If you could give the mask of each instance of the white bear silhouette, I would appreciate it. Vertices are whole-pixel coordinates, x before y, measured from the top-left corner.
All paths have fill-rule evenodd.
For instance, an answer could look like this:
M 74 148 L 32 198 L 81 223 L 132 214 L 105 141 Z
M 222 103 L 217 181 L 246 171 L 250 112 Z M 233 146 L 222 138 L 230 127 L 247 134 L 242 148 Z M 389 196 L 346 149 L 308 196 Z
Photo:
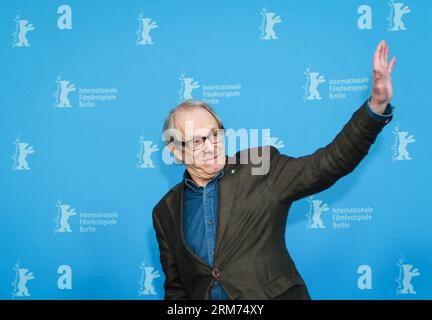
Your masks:
M 56 231 L 61 232 L 72 232 L 70 225 L 68 221 L 69 217 L 72 216 L 76 215 L 76 213 L 75 209 L 71 208 L 71 206 L 66 204 L 59 204 L 61 205 L 56 205 L 61 211 L 61 215 L 59 223 L 60 225 L 59 229 Z
M 323 223 L 321 216 L 322 212 L 327 211 L 330 209 L 327 207 L 327 203 L 322 206 L 321 207 L 322 201 L 323 200 L 312 200 L 313 208 L 312 223 L 309 228 L 326 228 Z
M 402 20 L 402 16 L 407 13 L 411 12 L 408 6 L 404 6 L 404 4 L 402 3 L 393 3 L 394 14 L 393 19 L 393 27 L 389 30 L 393 31 L 406 30 L 406 28 Z
M 402 283 L 403 287 L 400 293 L 405 294 L 415 294 L 414 288 L 412 284 L 411 283 L 411 279 L 416 276 L 419 276 L 420 274 L 417 268 L 411 270 L 413 266 L 414 265 L 406 264 L 402 264 L 403 270 L 403 278 Z
M 26 286 L 27 281 L 35 278 L 32 272 L 27 273 L 28 271 L 28 269 L 23 268 L 19 268 L 17 269 L 19 277 L 18 286 L 18 292 L 14 295 L 17 296 L 30 296 L 28 289 Z
M 184 78 L 182 79 L 184 83 L 184 90 L 183 97 L 185 100 L 192 99 L 193 99 L 192 95 L 192 91 L 200 87 L 199 83 L 192 78 L 188 77 L 189 78 Z
M 60 83 L 60 87 L 59 102 L 57 105 L 57 107 L 71 107 L 70 101 L 68 97 L 69 93 L 77 90 L 74 85 L 75 84 L 70 84 L 70 81 L 64 80 L 60 80 L 59 83 Z
M 30 45 L 26 36 L 26 34 L 30 31 L 35 30 L 32 24 L 30 24 L 28 20 L 19 20 L 17 21 L 19 30 L 18 31 L 18 40 L 14 45 L 17 47 L 23 47 L 21 46 L 29 47 Z
M 32 146 L 28 146 L 30 144 L 21 142 L 22 143 L 15 143 L 17 144 L 19 153 L 17 161 L 18 162 L 16 167 L 14 168 L 17 170 L 30 170 L 30 168 L 27 161 L 27 155 L 32 154 L 35 152 Z
M 137 19 L 139 19 L 141 23 L 141 29 L 140 40 L 136 43 L 141 45 L 145 45 L 149 44 L 152 45 L 154 44 L 150 35 L 150 31 L 153 29 L 157 28 L 158 26 L 156 22 L 149 18 L 143 18 L 141 17 Z
M 280 16 L 275 16 L 275 12 L 264 12 L 266 13 L 262 13 L 265 17 L 266 22 L 265 29 L 265 33 L 264 37 L 261 38 L 267 40 L 274 39 L 278 39 L 275 32 L 273 28 L 275 24 L 282 22 Z
M 397 131 L 399 143 L 398 148 L 398 156 L 394 159 L 397 160 L 412 160 L 407 150 L 407 145 L 410 143 L 415 142 L 414 136 L 413 135 L 407 136 L 409 132 L 403 131 Z
M 151 154 L 154 152 L 159 150 L 158 146 L 151 141 L 147 141 L 142 138 L 141 137 L 139 141 L 142 145 L 142 155 L 141 162 L 138 167 L 141 168 L 155 168 L 155 166 L 151 158 Z
M 150 294 L 155 295 L 156 293 L 152 284 L 153 279 L 156 278 L 160 277 L 160 275 L 159 271 L 152 271 L 155 269 L 152 267 L 145 267 L 145 276 L 146 278 L 144 282 L 144 294 Z
M 309 80 L 310 81 L 309 88 L 309 96 L 305 99 L 309 100 L 313 100 L 317 99 L 320 100 L 322 99 L 317 89 L 318 85 L 325 82 L 326 81 L 322 75 L 320 77 L 318 72 L 308 72 Z

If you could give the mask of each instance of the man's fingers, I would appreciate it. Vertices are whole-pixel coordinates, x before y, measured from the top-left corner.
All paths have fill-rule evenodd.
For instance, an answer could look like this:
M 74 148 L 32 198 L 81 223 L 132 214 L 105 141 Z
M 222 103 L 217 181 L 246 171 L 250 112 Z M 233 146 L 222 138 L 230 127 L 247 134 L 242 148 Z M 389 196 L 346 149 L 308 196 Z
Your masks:
M 386 45 L 384 41 L 383 41 L 382 45 L 381 56 L 381 62 L 384 66 L 385 65 L 386 57 Z
M 392 73 L 393 68 L 396 61 L 396 59 L 394 56 L 390 62 L 388 69 L 390 74 Z
M 374 56 L 374 64 L 378 63 L 380 60 L 382 44 L 382 41 L 381 41 L 376 48 Z
M 388 60 L 389 48 L 387 44 L 385 44 L 384 53 L 384 60 L 386 64 Z
M 396 58 L 394 56 L 391 60 L 389 64 L 388 62 L 389 52 L 389 48 L 387 44 L 384 40 L 381 40 L 377 46 L 375 51 L 374 58 L 374 72 L 382 71 L 386 70 L 391 74 L 392 71 L 395 63 L 396 62 Z
M 380 54 L 381 62 L 383 61 L 385 52 L 385 43 L 383 39 L 381 42 Z

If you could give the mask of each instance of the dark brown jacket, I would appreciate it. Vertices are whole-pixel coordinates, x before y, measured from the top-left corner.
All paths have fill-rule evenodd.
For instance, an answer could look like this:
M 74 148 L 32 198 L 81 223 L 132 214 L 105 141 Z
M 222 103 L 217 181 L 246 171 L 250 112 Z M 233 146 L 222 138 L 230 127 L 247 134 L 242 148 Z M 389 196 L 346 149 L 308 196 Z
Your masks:
M 161 264 L 166 277 L 164 286 L 166 299 L 209 299 L 210 289 L 216 278 L 231 299 L 306 299 L 310 298 L 303 280 L 299 274 L 287 250 L 285 243 L 285 229 L 288 212 L 292 202 L 324 190 L 334 184 L 337 180 L 351 172 L 367 154 L 379 133 L 386 124 L 373 119 L 368 113 L 365 104 L 355 112 L 350 120 L 331 143 L 310 155 L 297 158 L 283 155 L 274 147 L 258 148 L 260 152 L 270 151 L 270 171 L 264 175 L 251 175 L 252 164 L 230 164 L 241 155 L 257 149 L 246 149 L 227 159 L 227 163 L 224 168 L 224 175 L 219 182 L 219 193 L 218 220 L 215 255 L 213 269 L 206 264 L 187 247 L 183 235 L 182 220 L 183 214 L 183 182 L 176 185 L 165 195 L 153 209 L 153 223 L 159 244 Z

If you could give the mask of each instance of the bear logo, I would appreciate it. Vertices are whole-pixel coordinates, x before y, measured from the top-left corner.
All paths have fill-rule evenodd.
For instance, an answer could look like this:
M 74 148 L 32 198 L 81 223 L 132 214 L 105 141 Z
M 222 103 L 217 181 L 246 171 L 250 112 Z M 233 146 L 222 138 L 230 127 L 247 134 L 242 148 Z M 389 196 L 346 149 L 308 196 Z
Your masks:
M 408 13 L 411 12 L 410 8 L 402 3 L 390 3 L 390 5 L 392 5 L 393 18 L 391 22 L 393 23 L 393 24 L 389 30 L 390 31 L 394 31 L 407 30 L 404 23 L 403 24 L 402 17 L 403 15 Z
M 153 280 L 154 279 L 160 277 L 160 274 L 158 270 L 154 271 L 154 268 L 152 267 L 146 267 L 144 268 L 145 272 L 144 290 L 143 294 L 148 294 L 155 295 L 156 293 L 154 288 L 152 284 Z
M 60 212 L 60 218 L 58 222 L 59 226 L 56 230 L 58 232 L 72 232 L 69 222 L 69 217 L 76 215 L 76 210 L 70 207 L 72 206 L 65 204 L 58 203 L 55 205 L 59 208 Z
M 322 99 L 317 88 L 318 88 L 318 85 L 325 82 L 324 76 L 319 74 L 318 72 L 311 72 L 309 71 L 305 73 L 308 77 L 308 81 L 309 85 L 308 90 L 309 94 L 306 98 L 306 100 L 320 100 Z
M 141 149 L 139 154 L 137 156 L 140 160 L 137 166 L 138 166 L 139 169 L 150 168 L 155 168 L 155 166 L 151 158 L 152 153 L 153 153 L 159 150 L 158 146 L 151 141 L 147 140 L 145 140 L 143 136 L 141 136 L 138 141 L 141 145 Z
M 323 221 L 321 218 L 321 214 L 324 212 L 329 210 L 327 204 L 321 204 L 324 202 L 321 200 L 307 200 L 311 203 L 313 212 L 311 217 L 309 223 L 308 227 L 311 228 L 315 229 L 322 228 L 326 228 L 323 223 Z
M 403 272 L 403 277 L 402 284 L 403 288 L 400 291 L 401 294 L 416 294 L 416 290 L 415 292 L 413 285 L 411 283 L 412 278 L 420 275 L 420 274 L 417 268 L 413 269 L 413 265 L 407 264 L 402 264 Z
M 263 26 L 259 28 L 262 30 L 262 34 L 260 37 L 261 40 L 274 40 L 278 39 L 278 38 L 274 30 L 274 25 L 282 22 L 282 21 L 279 15 L 278 17 L 275 12 L 267 12 L 267 11 L 266 7 L 261 11 L 261 15 L 263 15 Z
M 59 80 L 58 82 L 60 91 L 58 97 L 58 102 L 55 107 L 71 107 L 70 101 L 68 97 L 69 93 L 75 91 L 76 91 L 75 85 L 70 83 L 70 81 L 66 80 Z
M 30 170 L 30 168 L 27 159 L 27 155 L 35 153 L 35 151 L 33 147 L 28 144 L 30 143 L 21 142 L 17 139 L 15 143 L 17 150 L 17 154 L 19 155 L 13 157 L 14 163 L 13 169 L 16 170 Z
M 140 24 L 138 32 L 137 31 L 138 35 L 137 45 L 153 45 L 154 43 L 151 36 L 150 35 L 150 31 L 158 27 L 157 23 L 150 18 L 144 18 L 141 14 L 138 18 Z
M 28 269 L 24 268 L 18 268 L 16 270 L 18 274 L 18 282 L 17 287 L 18 291 L 15 294 L 15 296 L 30 296 L 30 294 L 26 285 L 27 281 L 31 280 L 35 278 L 32 272 L 28 272 Z
M 22 19 L 18 20 L 15 20 L 17 27 L 18 31 L 14 34 L 16 39 L 15 40 L 14 47 L 28 47 L 31 45 L 30 44 L 27 37 L 27 32 L 35 30 L 34 25 L 28 22 L 30 21 L 27 20 Z
M 398 126 L 393 132 L 396 136 L 395 148 L 394 146 L 393 149 L 395 151 L 393 156 L 393 160 L 399 160 L 397 161 L 406 160 L 412 160 L 407 149 L 408 144 L 416 141 L 413 135 L 407 135 L 410 134 L 406 131 L 399 131 L 399 130 Z

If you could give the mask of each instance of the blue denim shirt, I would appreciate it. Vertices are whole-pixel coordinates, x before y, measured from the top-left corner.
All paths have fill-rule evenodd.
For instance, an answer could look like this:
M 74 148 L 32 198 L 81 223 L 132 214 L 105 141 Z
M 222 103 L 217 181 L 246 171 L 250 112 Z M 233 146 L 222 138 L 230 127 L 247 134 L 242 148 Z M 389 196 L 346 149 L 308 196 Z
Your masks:
M 186 243 L 191 250 L 193 252 L 212 268 L 214 261 L 214 254 L 216 238 L 216 231 L 218 215 L 219 184 L 219 180 L 224 174 L 223 169 L 204 187 L 198 186 L 191 178 L 186 170 L 183 177 L 185 185 L 184 193 L 183 222 L 183 228 Z M 210 298 L 214 300 L 227 300 L 228 296 L 218 282 L 216 281 L 211 289 Z

